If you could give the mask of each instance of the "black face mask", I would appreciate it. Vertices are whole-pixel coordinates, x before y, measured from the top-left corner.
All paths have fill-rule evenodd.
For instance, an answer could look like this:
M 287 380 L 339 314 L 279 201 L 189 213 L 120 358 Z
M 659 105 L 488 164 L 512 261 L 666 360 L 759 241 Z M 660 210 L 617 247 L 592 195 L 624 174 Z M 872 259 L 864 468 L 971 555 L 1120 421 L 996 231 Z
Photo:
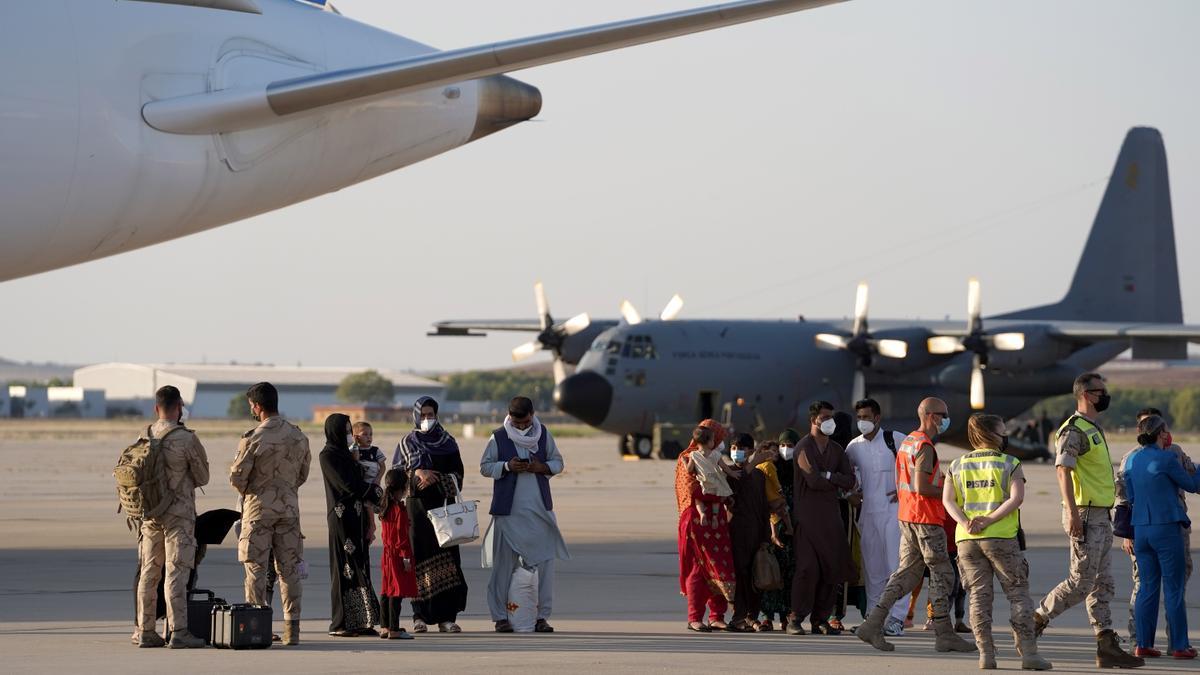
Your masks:
M 1111 401 L 1111 397 L 1108 393 L 1100 394 L 1094 408 L 1099 412 L 1102 412 L 1108 409 Z
M 1000 438 L 1002 439 L 1000 444 L 999 451 L 1002 453 L 1006 453 L 1009 447 L 1009 435 L 1005 435 Z

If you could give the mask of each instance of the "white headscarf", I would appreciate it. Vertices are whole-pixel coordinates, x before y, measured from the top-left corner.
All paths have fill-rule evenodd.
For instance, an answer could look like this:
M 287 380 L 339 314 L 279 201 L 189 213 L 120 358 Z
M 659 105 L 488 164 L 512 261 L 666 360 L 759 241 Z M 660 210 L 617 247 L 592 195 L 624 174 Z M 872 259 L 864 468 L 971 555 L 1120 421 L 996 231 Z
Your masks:
M 530 428 L 524 431 L 516 429 L 512 424 L 511 416 L 506 416 L 503 423 L 503 426 L 509 439 L 518 447 L 530 452 L 536 451 L 542 428 L 540 421 L 535 414 Z

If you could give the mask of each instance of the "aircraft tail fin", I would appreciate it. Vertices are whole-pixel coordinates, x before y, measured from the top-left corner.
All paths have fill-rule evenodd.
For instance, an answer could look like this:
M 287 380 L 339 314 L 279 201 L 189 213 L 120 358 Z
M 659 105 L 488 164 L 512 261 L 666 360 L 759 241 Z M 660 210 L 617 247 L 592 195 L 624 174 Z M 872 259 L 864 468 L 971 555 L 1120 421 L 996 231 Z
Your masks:
M 1166 155 L 1162 136 L 1158 130 L 1150 127 L 1136 127 L 1129 130 L 1121 149 L 1068 292 L 1059 303 L 1014 312 L 995 318 L 1014 319 L 1164 323 L 1182 323 L 1182 308 Z

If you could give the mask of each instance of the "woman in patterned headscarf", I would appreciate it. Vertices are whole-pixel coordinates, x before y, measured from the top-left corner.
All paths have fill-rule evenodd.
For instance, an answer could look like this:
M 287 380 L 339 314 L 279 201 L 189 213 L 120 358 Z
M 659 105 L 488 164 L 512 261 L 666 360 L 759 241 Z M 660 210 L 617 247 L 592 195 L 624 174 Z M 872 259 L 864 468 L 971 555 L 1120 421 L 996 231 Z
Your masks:
M 459 546 L 442 548 L 439 544 L 432 524 L 427 515 L 429 509 L 439 508 L 454 497 L 456 486 L 462 486 L 464 469 L 458 445 L 454 437 L 443 428 L 438 419 L 438 402 L 427 396 L 418 399 L 413 406 L 414 430 L 408 434 L 398 446 L 393 458 L 393 466 L 409 472 L 411 496 L 407 501 L 419 598 L 413 601 L 413 618 L 414 632 L 426 632 L 429 625 L 437 625 L 440 632 L 459 633 L 462 629 L 456 624 L 457 615 L 465 610 L 468 588 L 462 570 Z
M 352 457 L 349 447 L 352 437 L 350 418 L 343 414 L 332 414 L 325 421 L 326 444 L 319 457 L 324 480 L 328 511 L 327 517 L 329 544 L 332 615 L 329 634 L 338 637 L 379 635 L 374 629 L 380 618 L 380 608 L 371 582 L 370 563 L 366 541 L 366 524 L 367 502 L 378 505 L 383 495 L 379 487 L 364 480 L 358 464 Z
M 676 497 L 680 513 L 677 540 L 680 563 L 680 592 L 688 598 L 688 629 L 697 632 L 728 629 L 723 616 L 734 595 L 734 569 L 727 517 L 724 508 L 724 498 L 704 493 L 694 473 L 690 456 L 696 452 L 706 453 L 723 449 L 726 431 L 717 421 L 707 418 L 694 430 L 692 443 L 678 457 L 676 469 Z M 705 606 L 709 608 L 709 624 L 702 622 Z

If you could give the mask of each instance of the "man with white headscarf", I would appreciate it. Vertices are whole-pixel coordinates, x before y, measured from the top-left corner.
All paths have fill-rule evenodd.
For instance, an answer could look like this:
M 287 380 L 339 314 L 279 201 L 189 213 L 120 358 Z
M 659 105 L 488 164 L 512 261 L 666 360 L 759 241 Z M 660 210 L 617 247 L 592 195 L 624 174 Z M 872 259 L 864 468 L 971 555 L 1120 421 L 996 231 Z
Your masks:
M 551 434 L 534 415 L 533 402 L 528 398 L 518 396 L 510 401 L 507 416 L 502 427 L 494 431 L 481 459 L 481 474 L 495 481 L 490 512 L 492 518 L 482 544 L 483 567 L 492 567 L 488 588 L 488 605 L 497 633 L 511 633 L 514 629 L 508 618 L 508 595 L 512 576 L 519 566 L 536 571 L 538 576 L 538 608 L 535 632 L 550 633 L 554 630 L 547 621 L 552 612 L 554 561 L 570 559 L 553 511 L 549 478 L 562 472 L 564 467 L 563 459 Z

